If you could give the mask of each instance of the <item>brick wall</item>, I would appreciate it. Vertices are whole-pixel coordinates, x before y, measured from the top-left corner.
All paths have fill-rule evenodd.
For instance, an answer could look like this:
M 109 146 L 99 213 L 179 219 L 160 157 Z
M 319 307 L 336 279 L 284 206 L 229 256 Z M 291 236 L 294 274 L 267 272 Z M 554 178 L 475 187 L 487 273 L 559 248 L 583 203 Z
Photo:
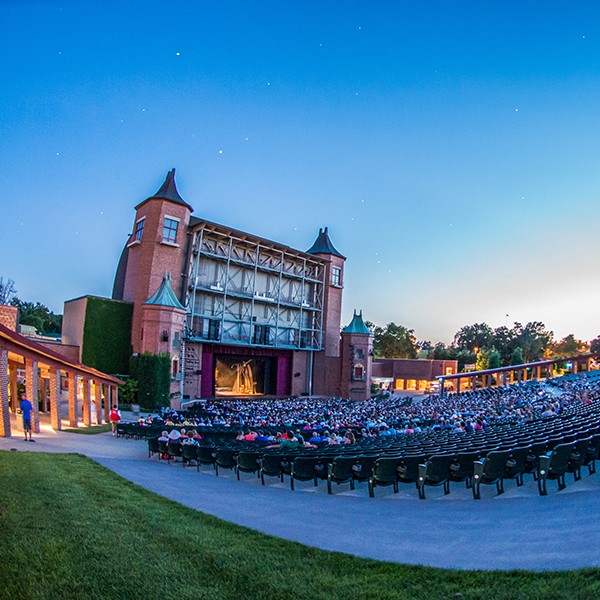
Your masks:
M 13 331 L 17 331 L 18 317 L 18 308 L 16 307 L 4 305 L 0 305 L 0 324 L 8 328 Z

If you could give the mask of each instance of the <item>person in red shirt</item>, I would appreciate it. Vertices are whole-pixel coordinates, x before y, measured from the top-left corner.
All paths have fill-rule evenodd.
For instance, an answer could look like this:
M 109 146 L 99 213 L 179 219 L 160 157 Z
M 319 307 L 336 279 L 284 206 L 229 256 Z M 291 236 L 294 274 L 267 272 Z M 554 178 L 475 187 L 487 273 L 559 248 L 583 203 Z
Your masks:
M 117 405 L 114 405 L 112 410 L 110 412 L 110 418 L 112 429 L 112 435 L 114 436 L 116 435 L 117 425 L 120 422 L 121 418 L 121 414 L 117 407 Z

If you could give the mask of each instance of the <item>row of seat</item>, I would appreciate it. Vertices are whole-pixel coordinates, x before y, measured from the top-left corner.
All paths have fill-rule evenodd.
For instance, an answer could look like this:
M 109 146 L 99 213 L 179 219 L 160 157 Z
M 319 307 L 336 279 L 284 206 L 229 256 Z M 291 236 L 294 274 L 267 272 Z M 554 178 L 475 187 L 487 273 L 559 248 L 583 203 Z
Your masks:
M 226 446 L 188 445 L 148 439 L 149 456 L 156 453 L 169 459 L 181 458 L 185 467 L 195 460 L 198 471 L 201 465 L 212 465 L 217 475 L 220 469 L 234 469 L 239 480 L 241 472 L 256 473 L 264 486 L 265 476 L 278 477 L 290 476 L 290 487 L 294 490 L 294 480 L 305 481 L 313 480 L 316 487 L 320 479 L 327 480 L 328 492 L 332 494 L 332 483 L 350 483 L 352 490 L 355 482 L 368 482 L 370 496 L 374 498 L 374 489 L 378 486 L 393 486 L 394 492 L 398 492 L 398 483 L 415 484 L 420 498 L 425 499 L 425 486 L 443 486 L 445 495 L 450 493 L 450 482 L 463 483 L 473 490 L 473 497 L 479 500 L 481 484 L 496 485 L 498 494 L 504 493 L 504 480 L 513 478 L 520 487 L 525 474 L 531 474 L 538 483 L 540 495 L 547 495 L 546 480 L 557 480 L 559 490 L 564 489 L 566 473 L 573 473 L 575 480 L 580 479 L 582 466 L 588 467 L 590 474 L 595 473 L 595 461 L 600 453 L 600 429 L 592 435 L 582 430 L 577 435 L 553 440 L 548 439 L 509 448 L 484 449 L 427 454 L 408 451 L 383 454 L 379 451 L 358 453 L 358 448 L 332 448 L 309 451 L 285 452 Z

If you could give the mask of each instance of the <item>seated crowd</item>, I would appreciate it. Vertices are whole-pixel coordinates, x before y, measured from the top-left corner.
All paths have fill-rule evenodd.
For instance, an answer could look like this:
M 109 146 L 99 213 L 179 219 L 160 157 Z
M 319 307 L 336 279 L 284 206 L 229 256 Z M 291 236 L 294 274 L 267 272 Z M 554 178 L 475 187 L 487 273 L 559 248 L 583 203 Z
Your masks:
M 353 403 L 333 398 L 321 399 L 293 398 L 269 402 L 264 400 L 240 400 L 208 401 L 182 412 L 169 411 L 149 417 L 137 426 L 138 431 L 146 429 L 146 436 L 166 444 L 213 447 L 217 465 L 220 449 L 227 452 L 230 466 L 235 467 L 232 457 L 246 453 L 258 453 L 255 464 L 271 453 L 282 453 L 282 464 L 304 456 L 315 460 L 315 485 L 317 480 L 316 472 L 325 473 L 336 457 L 350 457 L 362 465 L 364 456 L 370 457 L 367 470 L 374 470 L 376 460 L 393 457 L 397 462 L 398 481 L 418 483 L 415 469 L 409 477 L 405 462 L 418 466 L 441 454 L 454 457 L 454 468 L 459 457 L 467 453 L 470 461 L 484 461 L 501 451 L 505 453 L 506 472 L 499 477 L 515 478 L 522 483 L 523 472 L 535 473 L 542 455 L 550 454 L 560 445 L 580 443 L 581 464 L 573 460 L 574 451 L 564 469 L 575 469 L 577 479 L 582 464 L 589 466 L 591 474 L 600 439 L 600 379 L 583 375 L 566 385 L 550 390 L 547 383 L 532 382 L 451 395 L 445 399 L 433 396 L 415 404 L 385 400 Z M 522 462 L 515 476 L 515 456 Z M 184 451 L 183 456 L 192 459 L 196 455 Z M 587 440 L 583 451 L 579 440 Z M 445 469 L 450 473 L 449 462 Z

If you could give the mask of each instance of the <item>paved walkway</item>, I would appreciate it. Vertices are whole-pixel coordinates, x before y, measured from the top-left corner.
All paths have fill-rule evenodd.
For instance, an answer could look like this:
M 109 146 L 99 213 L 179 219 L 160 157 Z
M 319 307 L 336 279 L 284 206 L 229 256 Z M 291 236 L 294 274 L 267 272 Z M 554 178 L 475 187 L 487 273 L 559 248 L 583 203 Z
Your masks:
M 556 482 L 549 482 L 550 496 L 539 497 L 536 484 L 530 481 L 520 488 L 507 481 L 505 495 L 495 497 L 495 486 L 484 486 L 481 501 L 473 501 L 471 491 L 454 483 L 447 497 L 437 488 L 427 488 L 427 500 L 420 501 L 413 486 L 401 486 L 400 494 L 392 494 L 389 488 L 378 488 L 375 500 L 369 498 L 366 484 L 359 484 L 352 493 L 347 485 L 334 486 L 334 495 L 328 496 L 323 482 L 315 489 L 312 482 L 296 484 L 296 491 L 291 492 L 287 478 L 284 484 L 272 477 L 264 488 L 255 476 L 243 473 L 239 483 L 231 471 L 216 477 L 210 467 L 193 468 L 148 458 L 146 442 L 113 438 L 111 434 L 83 435 L 43 430 L 32 444 L 19 437 L 0 438 L 0 450 L 82 453 L 129 480 L 175 501 L 226 520 L 270 534 L 321 548 L 382 560 L 447 568 L 560 570 L 600 565 L 600 475 L 586 475 L 577 483 L 570 474 L 566 490 L 556 493 Z

